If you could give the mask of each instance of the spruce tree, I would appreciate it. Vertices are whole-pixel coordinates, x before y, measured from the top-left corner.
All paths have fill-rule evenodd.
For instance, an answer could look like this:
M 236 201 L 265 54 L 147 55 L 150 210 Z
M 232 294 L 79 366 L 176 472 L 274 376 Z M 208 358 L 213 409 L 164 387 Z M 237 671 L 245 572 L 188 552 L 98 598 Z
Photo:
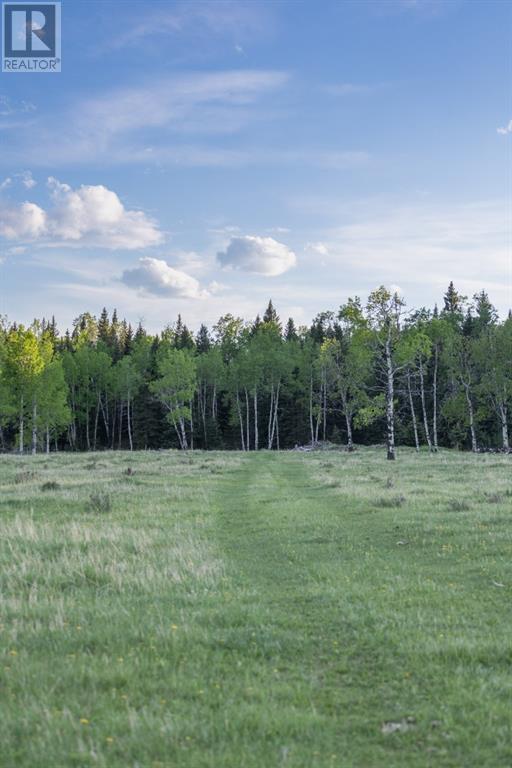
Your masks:
M 285 337 L 286 341 L 293 341 L 297 340 L 298 336 L 293 318 L 290 317 L 287 322 L 285 332 Z
M 109 342 L 109 338 L 110 326 L 108 313 L 105 307 L 102 310 L 98 323 L 98 339 L 108 346 Z
M 200 328 L 196 336 L 196 341 L 195 343 L 198 354 L 204 354 L 209 351 L 212 345 L 208 329 L 205 324 L 201 324 Z
M 281 333 L 281 324 L 280 319 L 274 307 L 271 298 L 263 316 L 263 322 L 267 324 L 272 324 L 276 326 Z
M 462 312 L 462 298 L 455 289 L 453 281 L 450 281 L 447 291 L 443 297 L 444 301 L 444 312 L 453 315 Z

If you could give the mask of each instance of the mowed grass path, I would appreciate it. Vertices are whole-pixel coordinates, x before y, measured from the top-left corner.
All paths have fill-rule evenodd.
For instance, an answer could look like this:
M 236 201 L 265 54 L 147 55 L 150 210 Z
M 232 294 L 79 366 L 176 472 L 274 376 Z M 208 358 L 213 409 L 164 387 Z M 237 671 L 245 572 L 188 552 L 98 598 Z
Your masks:
M 403 451 L 395 464 L 387 463 L 381 450 L 368 449 L 354 453 L 213 454 L 145 453 L 0 459 L 0 766 L 12 768 L 110 767 L 267 768 L 458 766 L 512 766 L 512 482 L 510 457 L 442 453 L 436 457 Z M 112 510 L 91 509 L 90 495 L 101 491 L 111 495 Z

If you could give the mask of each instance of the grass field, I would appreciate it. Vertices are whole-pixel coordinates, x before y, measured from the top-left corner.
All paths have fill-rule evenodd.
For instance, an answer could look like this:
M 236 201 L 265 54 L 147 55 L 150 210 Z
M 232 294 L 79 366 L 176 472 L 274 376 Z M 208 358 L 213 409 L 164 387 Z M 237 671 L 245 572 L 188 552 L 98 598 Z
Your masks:
M 386 768 L 419 766 L 496 767 L 512 766 L 512 458 L 444 452 L 435 456 L 402 451 L 396 463 L 386 462 L 382 448 L 353 453 L 325 452 L 312 454 L 128 453 L 0 458 L 0 766 L 7 768 L 103 767 L 178 768 Z

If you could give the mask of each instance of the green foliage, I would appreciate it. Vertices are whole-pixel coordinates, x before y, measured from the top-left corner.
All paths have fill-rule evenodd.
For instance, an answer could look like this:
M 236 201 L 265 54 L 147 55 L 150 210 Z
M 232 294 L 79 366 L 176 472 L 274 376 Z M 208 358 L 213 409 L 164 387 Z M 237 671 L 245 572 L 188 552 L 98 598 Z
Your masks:
M 385 395 L 381 392 L 379 395 L 367 400 L 365 404 L 360 407 L 354 421 L 356 426 L 360 429 L 370 426 L 372 424 L 378 419 L 382 418 L 385 414 Z
M 193 447 L 208 448 L 287 448 L 336 435 L 351 448 L 353 427 L 358 442 L 411 442 L 414 436 L 434 450 L 443 445 L 473 448 L 499 446 L 508 451 L 512 392 L 512 318 L 501 323 L 485 291 L 476 294 L 470 304 L 450 283 L 441 313 L 423 308 L 407 314 L 404 298 L 382 286 L 373 291 L 364 305 L 358 297 L 349 298 L 337 311 L 321 311 L 309 327 L 297 327 L 290 317 L 284 329 L 272 300 L 253 323 L 226 313 L 210 330 L 203 324 L 194 338 L 181 316 L 158 335 L 149 334 L 140 322 L 134 335 L 130 323 L 104 308 L 97 319 L 86 311 L 75 320 L 72 331 L 59 337 L 55 320 L 35 322 L 29 330 L 0 318 L 0 450 L 52 447 L 69 449 Z

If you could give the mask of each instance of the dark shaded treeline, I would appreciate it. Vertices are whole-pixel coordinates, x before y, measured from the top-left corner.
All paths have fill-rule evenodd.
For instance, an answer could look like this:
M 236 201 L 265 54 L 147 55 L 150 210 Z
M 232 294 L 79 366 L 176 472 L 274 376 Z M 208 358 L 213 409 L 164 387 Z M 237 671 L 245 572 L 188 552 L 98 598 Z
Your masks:
M 291 448 L 296 444 L 327 440 L 353 448 L 355 443 L 386 443 L 388 457 L 393 460 L 397 443 L 437 450 L 440 445 L 477 450 L 493 447 L 509 450 L 509 413 L 512 395 L 512 317 L 501 322 L 485 291 L 475 295 L 471 301 L 459 295 L 451 282 L 440 309 L 407 312 L 403 298 L 382 287 L 372 292 L 365 305 L 356 297 L 336 311 L 321 312 L 309 327 L 297 327 L 291 318 L 283 325 L 271 301 L 262 317 L 248 323 L 227 313 L 210 329 L 202 325 L 195 337 L 180 318 L 154 337 L 104 309 L 98 319 L 87 312 L 75 319 L 72 331 L 60 336 L 54 320 L 35 321 L 29 329 L 3 321 L 0 327 L 0 448 L 5 451 L 189 448 L 258 450 Z

